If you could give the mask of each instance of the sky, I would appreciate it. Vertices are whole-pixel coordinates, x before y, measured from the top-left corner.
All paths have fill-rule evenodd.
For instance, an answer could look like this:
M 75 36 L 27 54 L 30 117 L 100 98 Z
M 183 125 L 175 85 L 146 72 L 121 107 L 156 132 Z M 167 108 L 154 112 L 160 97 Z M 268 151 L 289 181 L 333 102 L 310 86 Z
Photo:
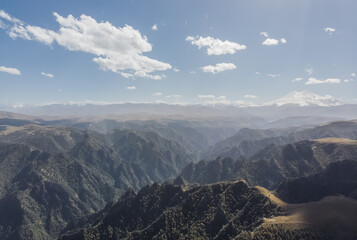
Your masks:
M 271 101 L 294 91 L 303 91 L 332 96 L 344 102 L 357 103 L 357 13 L 357 0 L 220 0 L 184 0 L 180 1 L 164 0 L 105 0 L 49 1 L 6 0 L 0 2 L 0 105 L 41 105 L 55 103 L 96 103 L 101 104 L 125 102 L 208 103 L 240 104 L 245 102 L 259 104 Z

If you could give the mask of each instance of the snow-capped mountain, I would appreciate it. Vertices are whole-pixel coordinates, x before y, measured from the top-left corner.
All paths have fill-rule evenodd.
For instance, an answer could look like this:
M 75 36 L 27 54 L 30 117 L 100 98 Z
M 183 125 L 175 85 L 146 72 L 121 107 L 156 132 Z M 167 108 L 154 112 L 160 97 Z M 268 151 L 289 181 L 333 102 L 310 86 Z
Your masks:
M 343 105 L 344 103 L 340 101 L 333 98 L 332 96 L 328 95 L 323 96 L 308 92 L 305 91 L 301 92 L 295 91 L 290 93 L 283 97 L 271 102 L 264 104 L 267 105 L 275 105 L 279 107 L 279 106 L 290 105 L 297 105 L 301 107 L 312 106 L 317 106 L 326 107 Z

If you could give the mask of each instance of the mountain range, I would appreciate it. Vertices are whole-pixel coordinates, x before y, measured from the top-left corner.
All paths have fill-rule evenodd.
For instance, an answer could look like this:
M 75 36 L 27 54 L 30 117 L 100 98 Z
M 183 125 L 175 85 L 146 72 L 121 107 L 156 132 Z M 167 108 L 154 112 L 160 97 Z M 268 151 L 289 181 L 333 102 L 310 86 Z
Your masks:
M 218 158 L 212 161 L 203 160 L 195 164 L 191 163 L 185 167 L 180 175 L 174 182 L 178 184 L 190 183 L 207 184 L 223 181 L 241 179 L 245 179 L 251 186 L 259 185 L 273 190 L 281 181 L 308 176 L 323 170 L 332 162 L 347 160 L 357 160 L 357 145 L 355 141 L 341 141 L 338 139 L 328 138 L 323 140 L 309 141 L 307 140 L 285 145 L 271 145 L 262 150 L 252 157 L 235 159 L 231 158 Z
M 311 128 L 296 128 L 260 129 L 252 129 L 244 128 L 238 131 L 235 135 L 217 143 L 211 146 L 201 157 L 207 159 L 214 159 L 217 157 L 230 157 L 235 159 L 243 156 L 250 157 L 256 154 L 261 150 L 271 145 L 281 145 L 306 140 L 310 140 L 329 137 L 342 138 L 357 139 L 357 122 L 353 121 L 339 121 L 321 125 Z
M 355 195 L 355 167 L 357 152 L 357 121 L 338 121 L 322 124 L 298 125 L 294 127 L 270 128 L 247 128 L 247 126 L 260 125 L 269 122 L 259 117 L 240 116 L 241 121 L 236 122 L 232 119 L 200 119 L 120 120 L 116 119 L 39 117 L 1 111 L 0 116 L 0 239 L 165 239 L 190 238 L 213 239 L 272 239 L 277 238 L 290 239 L 289 236 L 314 236 L 318 239 L 334 236 L 340 238 L 341 226 L 335 226 L 330 232 L 324 233 L 325 227 L 332 223 L 321 218 L 307 221 L 300 218 L 301 213 L 308 215 L 315 209 L 337 208 L 332 217 L 343 216 L 341 220 L 347 227 L 349 236 L 355 232 L 346 219 L 354 223 Z M 315 222 L 320 226 L 313 228 Z M 305 223 L 300 225 L 296 221 Z
M 257 104 L 253 104 L 245 103 L 240 105 L 222 102 L 218 102 L 213 104 L 202 104 L 204 103 L 191 104 L 142 103 L 100 103 L 96 104 L 95 102 L 71 103 L 66 104 L 60 103 L 50 104 L 38 106 L 31 106 L 23 105 L 14 107 L 10 106 L 0 106 L 0 110 L 43 117 L 44 118 L 62 117 L 69 118 L 96 119 L 102 120 L 106 119 L 125 120 L 147 120 L 170 119 L 191 120 L 195 119 L 206 120 L 218 119 L 223 120 L 231 119 L 243 121 L 253 127 L 261 127 L 257 125 L 253 126 L 249 120 L 256 119 L 263 119 L 269 122 L 276 121 L 283 118 L 298 117 L 321 117 L 332 120 L 343 119 L 357 119 L 357 104 L 345 103 L 335 99 L 328 95 L 322 96 L 308 92 L 293 92 L 281 98 L 267 103 Z
M 176 176 L 184 166 L 193 160 L 191 155 L 186 152 L 178 143 L 161 138 L 157 133 L 126 131 L 114 131 L 109 134 L 104 134 L 66 127 L 30 126 L 12 127 L 3 131 L 0 137 L 0 194 L 0 211 L 4 214 L 1 222 L 0 235 L 4 239 L 49 239 L 55 237 L 71 221 L 79 217 L 101 210 L 107 203 L 116 199 L 124 192 L 130 188 L 136 190 L 150 183 L 163 181 Z

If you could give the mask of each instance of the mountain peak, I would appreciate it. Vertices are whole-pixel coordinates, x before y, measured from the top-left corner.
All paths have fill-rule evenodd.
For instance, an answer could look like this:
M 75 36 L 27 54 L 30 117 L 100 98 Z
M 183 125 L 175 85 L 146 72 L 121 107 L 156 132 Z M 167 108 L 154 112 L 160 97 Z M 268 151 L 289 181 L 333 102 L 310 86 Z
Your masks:
M 272 102 L 267 103 L 266 105 L 275 105 L 279 107 L 285 105 L 297 105 L 301 107 L 312 106 L 317 106 L 326 107 L 344 105 L 341 101 L 334 99 L 332 96 L 328 95 L 323 96 L 309 92 L 305 91 L 293 91 L 285 96 L 276 100 Z

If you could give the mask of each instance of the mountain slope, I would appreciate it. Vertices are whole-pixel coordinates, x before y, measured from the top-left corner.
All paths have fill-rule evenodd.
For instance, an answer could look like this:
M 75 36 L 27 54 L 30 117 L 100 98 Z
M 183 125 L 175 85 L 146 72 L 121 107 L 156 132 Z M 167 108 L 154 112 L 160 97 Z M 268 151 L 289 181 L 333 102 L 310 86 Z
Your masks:
M 357 161 L 357 144 L 352 144 L 339 141 L 325 142 L 327 141 L 303 141 L 292 144 L 280 146 L 270 146 L 261 151 L 253 157 L 248 159 L 242 158 L 234 160 L 231 158 L 219 158 L 213 161 L 201 161 L 196 164 L 191 163 L 184 169 L 176 181 L 204 184 L 218 182 L 224 180 L 243 179 L 252 185 L 258 185 L 269 188 L 274 188 L 275 185 L 284 180 L 307 176 L 321 171 L 327 167 L 327 165 L 333 162 L 345 160 L 353 160 Z
M 283 200 L 290 203 L 300 203 L 319 200 L 326 196 L 330 196 L 340 194 L 357 199 L 357 161 L 344 161 L 332 163 L 322 172 L 311 176 L 300 178 L 280 184 L 276 191 L 279 197 Z
M 278 207 L 256 189 L 248 187 L 247 183 L 240 182 L 224 183 L 195 187 L 187 189 L 172 185 L 161 185 L 155 184 L 144 188 L 137 193 L 127 192 L 123 198 L 109 209 L 107 213 L 98 222 L 94 223 L 75 233 L 69 233 L 62 237 L 61 240 L 82 239 L 194 239 L 233 239 L 243 231 L 252 230 L 261 224 L 263 217 L 269 217 L 275 214 Z
M 60 240 L 89 239 L 126 239 L 130 240 L 161 239 L 233 239 L 237 240 L 298 239 L 352 239 L 357 233 L 355 226 L 357 222 L 357 200 L 341 197 L 328 197 L 316 202 L 310 202 L 306 204 L 288 204 L 276 197 L 269 191 L 261 187 L 249 187 L 243 180 L 234 182 L 223 182 L 209 185 L 181 187 L 169 184 L 156 184 L 145 187 L 136 194 L 130 190 L 115 204 L 107 207 L 102 213 L 91 216 L 61 236 Z
M 277 145 L 281 145 L 300 141 L 331 137 L 338 138 L 342 138 L 357 139 L 357 123 L 353 121 L 338 121 L 308 129 L 293 128 L 283 129 L 271 129 L 265 130 L 245 129 L 241 129 L 236 135 L 225 140 L 217 143 L 213 146 L 203 155 L 205 159 L 211 160 L 217 157 L 230 157 L 235 159 L 243 156 L 250 157 L 272 144 Z
M 8 142 L 0 142 L 0 212 L 4 214 L 0 219 L 0 233 L 1 239 L 54 239 L 69 222 L 102 209 L 108 202 L 116 200 L 120 195 L 129 188 L 137 190 L 146 185 L 155 181 L 164 181 L 177 175 L 185 165 L 192 161 L 191 157 L 180 144 L 164 139 L 157 134 L 128 131 L 118 131 L 108 134 L 100 134 L 93 132 L 69 128 L 55 127 L 30 127 L 13 129 L 1 137 Z

